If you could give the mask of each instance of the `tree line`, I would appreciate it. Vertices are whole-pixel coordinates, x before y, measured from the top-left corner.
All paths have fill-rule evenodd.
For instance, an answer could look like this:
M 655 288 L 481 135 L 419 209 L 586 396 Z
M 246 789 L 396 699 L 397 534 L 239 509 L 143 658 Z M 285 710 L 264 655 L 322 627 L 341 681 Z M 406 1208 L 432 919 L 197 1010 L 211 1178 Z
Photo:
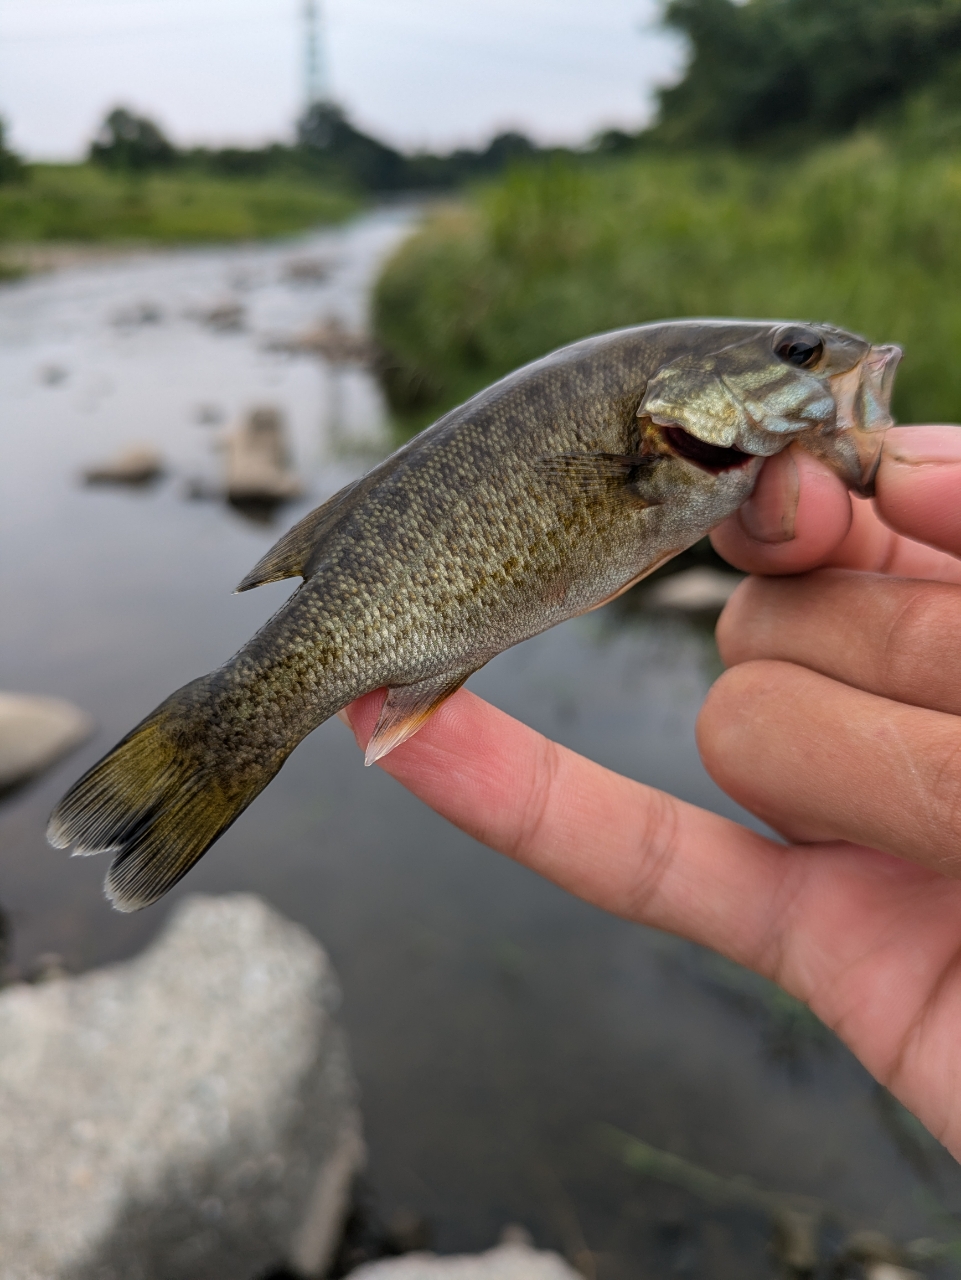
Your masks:
M 658 117 L 650 137 L 671 144 L 724 144 L 738 149 L 771 143 L 805 145 L 873 123 L 895 123 L 923 99 L 928 115 L 945 119 L 961 111 L 961 0 L 709 0 L 667 0 L 662 15 L 664 24 L 684 37 L 690 54 L 682 80 L 660 92 Z
M 513 161 L 535 155 L 539 150 L 526 136 L 512 131 L 497 135 L 483 150 L 459 149 L 445 155 L 426 153 L 406 154 L 353 126 L 343 109 L 330 101 L 313 104 L 298 120 L 294 144 L 274 142 L 260 148 L 176 148 L 154 121 L 119 106 L 108 114 L 89 148 L 89 160 L 117 172 L 136 173 L 167 170 L 195 170 L 226 177 L 306 176 L 330 180 L 364 191 L 382 192 L 454 187 L 469 179 L 495 174 Z

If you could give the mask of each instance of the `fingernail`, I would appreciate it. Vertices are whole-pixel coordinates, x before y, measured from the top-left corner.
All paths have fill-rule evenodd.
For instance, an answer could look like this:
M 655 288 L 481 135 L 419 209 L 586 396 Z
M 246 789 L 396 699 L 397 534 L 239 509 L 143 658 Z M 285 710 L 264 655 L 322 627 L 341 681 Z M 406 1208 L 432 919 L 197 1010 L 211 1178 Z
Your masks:
M 353 727 L 348 714 L 348 708 L 344 707 L 336 713 L 336 717 L 351 730 Z
M 884 458 L 896 464 L 912 466 L 938 464 L 955 464 L 961 462 L 961 427 L 954 425 L 921 425 L 888 429 L 883 449 Z
M 766 462 L 761 472 L 754 492 L 739 510 L 739 520 L 745 532 L 754 540 L 770 544 L 785 543 L 795 537 L 795 523 L 799 497 L 799 476 L 792 449 L 786 449 Z

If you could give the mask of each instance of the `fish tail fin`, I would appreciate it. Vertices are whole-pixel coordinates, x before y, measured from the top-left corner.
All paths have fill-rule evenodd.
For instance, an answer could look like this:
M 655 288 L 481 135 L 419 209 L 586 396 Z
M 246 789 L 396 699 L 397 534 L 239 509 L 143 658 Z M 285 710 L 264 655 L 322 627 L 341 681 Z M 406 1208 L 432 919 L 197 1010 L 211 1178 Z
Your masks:
M 215 676 L 195 680 L 171 696 L 71 787 L 52 813 L 47 834 L 49 842 L 60 849 L 74 846 L 76 854 L 115 853 L 105 884 L 106 894 L 116 908 L 129 913 L 155 902 L 184 875 L 251 802 L 278 770 L 286 755 L 257 763 L 246 753 L 241 763 L 213 726 L 211 714 L 216 696 Z

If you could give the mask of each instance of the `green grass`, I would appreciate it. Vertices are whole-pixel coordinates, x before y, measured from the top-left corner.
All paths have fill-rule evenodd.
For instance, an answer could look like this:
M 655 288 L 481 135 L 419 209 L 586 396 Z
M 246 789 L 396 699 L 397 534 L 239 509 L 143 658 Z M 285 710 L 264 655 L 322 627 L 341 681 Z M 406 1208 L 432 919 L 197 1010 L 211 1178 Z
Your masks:
M 473 193 L 464 205 L 437 212 L 386 266 L 375 293 L 376 333 L 384 350 L 387 392 L 408 430 L 419 426 L 501 374 L 564 343 L 608 328 L 679 316 L 769 317 L 824 320 L 906 347 L 894 407 L 902 420 L 958 420 L 961 410 L 961 153 L 912 155 L 909 148 L 864 135 L 788 163 L 729 156 L 674 156 L 652 153 L 617 162 L 530 164 Z
M 288 234 L 321 223 L 340 220 L 360 207 L 357 199 L 341 190 L 297 178 L 215 178 L 189 172 L 131 176 L 110 173 L 92 165 L 36 165 L 29 168 L 24 179 L 0 184 L 0 244 L 60 241 L 99 243 L 173 243 L 244 240 Z

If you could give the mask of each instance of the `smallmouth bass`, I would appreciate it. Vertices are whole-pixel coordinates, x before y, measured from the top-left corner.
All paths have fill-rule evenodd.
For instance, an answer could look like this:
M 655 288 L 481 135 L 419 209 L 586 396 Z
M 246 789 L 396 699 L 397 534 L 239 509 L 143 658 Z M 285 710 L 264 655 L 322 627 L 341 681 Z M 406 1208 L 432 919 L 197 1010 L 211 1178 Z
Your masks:
M 455 409 L 292 527 L 241 582 L 238 591 L 298 575 L 304 583 L 230 661 L 172 694 L 69 790 L 50 818 L 49 840 L 80 853 L 113 852 L 105 889 L 115 906 L 128 912 L 150 904 L 179 880 L 270 781 L 302 738 L 357 697 L 384 686 L 389 692 L 366 755 L 370 764 L 411 736 L 466 679 L 500 651 L 613 598 L 724 520 L 750 496 L 764 459 L 795 442 L 828 463 L 857 493 L 871 494 L 900 351 L 823 324 L 690 320 L 640 326 L 585 339 L 520 369 Z

